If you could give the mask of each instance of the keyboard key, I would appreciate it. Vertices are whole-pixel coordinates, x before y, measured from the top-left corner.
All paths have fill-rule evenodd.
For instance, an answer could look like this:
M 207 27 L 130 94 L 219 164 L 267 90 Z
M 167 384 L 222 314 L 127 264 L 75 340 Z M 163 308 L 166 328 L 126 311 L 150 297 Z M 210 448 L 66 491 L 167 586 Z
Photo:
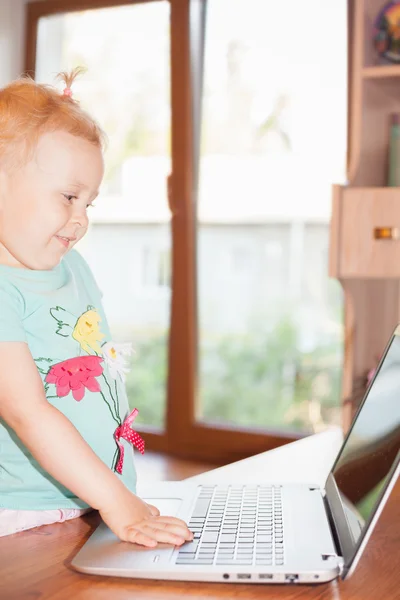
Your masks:
M 218 532 L 206 532 L 203 534 L 202 541 L 205 542 L 216 542 L 218 539 Z
M 242 517 L 241 522 L 243 526 L 244 524 L 251 525 L 255 525 L 253 524 L 257 521 L 254 519 L 250 519 L 247 517 Z
M 195 559 L 190 560 L 183 560 L 179 558 L 178 558 L 175 563 L 175 564 L 180 565 L 184 565 L 184 564 L 188 565 L 192 565 L 196 563 Z
M 221 538 L 220 539 L 221 543 L 226 542 L 224 543 L 235 542 L 236 538 L 236 535 L 232 534 L 221 534 Z
M 229 564 L 234 565 L 232 564 L 241 565 L 251 565 L 253 561 L 251 560 L 253 559 L 246 559 L 240 558 L 242 559 L 236 559 L 228 560 L 222 559 L 217 559 L 216 564 L 221 565 L 227 565 Z
M 194 542 L 189 542 L 184 544 L 180 549 L 179 552 L 186 553 L 196 552 L 198 545 L 198 541 L 196 540 L 192 541 Z
M 191 518 L 193 519 L 202 517 L 206 517 L 210 503 L 210 499 L 198 499 L 194 508 L 194 510 Z
M 192 563 L 195 565 L 212 565 L 214 561 L 214 559 L 210 558 L 196 558 L 194 562 Z
M 239 562 L 243 564 L 252 564 L 253 562 L 253 558 L 249 555 L 241 555 L 237 554 L 236 559 Z
M 217 545 L 217 541 L 213 542 L 209 542 L 202 540 L 200 540 L 201 546 L 208 547 L 216 547 Z
M 232 518 L 228 517 L 230 518 L 225 518 L 224 521 L 225 524 L 238 524 L 239 522 L 239 517 L 235 518 Z

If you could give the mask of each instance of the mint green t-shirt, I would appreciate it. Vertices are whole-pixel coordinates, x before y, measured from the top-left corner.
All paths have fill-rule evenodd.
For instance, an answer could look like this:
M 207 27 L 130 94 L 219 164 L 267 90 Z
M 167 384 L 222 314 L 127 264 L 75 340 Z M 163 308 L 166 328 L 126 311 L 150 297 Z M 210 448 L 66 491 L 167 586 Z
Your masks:
M 128 403 L 123 378 L 122 347 L 112 341 L 101 301 L 101 295 L 89 266 L 76 250 L 71 250 L 53 270 L 37 271 L 0 265 L 0 342 L 19 341 L 27 343 L 42 378 L 47 400 L 68 418 L 97 455 L 124 483 L 132 492 L 136 492 L 136 474 L 134 465 L 132 444 L 124 438 L 119 438 L 124 450 L 122 473 L 116 471 L 121 453 L 114 434 L 129 413 Z M 88 508 L 88 505 L 46 472 L 21 442 L 14 431 L 0 418 L 0 508 L 25 510 L 40 510 L 66 508 Z

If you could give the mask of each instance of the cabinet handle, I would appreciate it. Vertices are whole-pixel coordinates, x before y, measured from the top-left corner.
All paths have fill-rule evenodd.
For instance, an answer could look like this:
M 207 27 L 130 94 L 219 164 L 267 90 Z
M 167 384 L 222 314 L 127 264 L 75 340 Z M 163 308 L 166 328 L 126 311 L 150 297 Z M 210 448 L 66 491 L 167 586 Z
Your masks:
M 400 232 L 399 228 L 395 227 L 376 227 L 378 228 L 374 228 L 374 237 L 375 239 L 384 240 L 399 240 L 400 238 Z

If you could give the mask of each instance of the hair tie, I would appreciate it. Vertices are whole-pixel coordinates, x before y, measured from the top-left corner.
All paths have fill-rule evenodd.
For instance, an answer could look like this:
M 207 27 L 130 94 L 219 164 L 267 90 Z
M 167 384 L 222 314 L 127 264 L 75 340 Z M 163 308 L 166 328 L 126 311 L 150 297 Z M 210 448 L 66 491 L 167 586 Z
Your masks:
M 72 91 L 70 87 L 66 87 L 63 92 L 64 97 L 65 96 L 72 97 Z

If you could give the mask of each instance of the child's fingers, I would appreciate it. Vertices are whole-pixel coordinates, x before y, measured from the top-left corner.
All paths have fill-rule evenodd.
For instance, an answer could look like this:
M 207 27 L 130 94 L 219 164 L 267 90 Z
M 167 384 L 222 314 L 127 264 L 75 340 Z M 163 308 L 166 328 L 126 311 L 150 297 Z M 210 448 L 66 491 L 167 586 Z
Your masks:
M 127 531 L 125 541 L 138 544 L 147 547 L 157 547 L 157 540 L 143 532 L 135 528 L 129 528 Z
M 175 545 L 182 545 L 186 540 L 184 535 L 178 535 L 172 532 L 167 529 L 158 529 L 154 528 L 153 523 L 147 522 L 136 527 L 137 529 L 149 538 L 153 539 L 159 542 L 167 543 Z
M 186 540 L 193 540 L 193 533 L 185 526 L 178 524 L 171 523 L 165 522 L 159 519 L 155 519 L 147 523 L 148 526 L 154 529 L 160 529 L 169 532 Z
M 157 521 L 159 521 L 176 525 L 179 525 L 187 529 L 188 529 L 188 526 L 186 522 L 178 518 L 169 516 L 160 515 L 157 519 Z

